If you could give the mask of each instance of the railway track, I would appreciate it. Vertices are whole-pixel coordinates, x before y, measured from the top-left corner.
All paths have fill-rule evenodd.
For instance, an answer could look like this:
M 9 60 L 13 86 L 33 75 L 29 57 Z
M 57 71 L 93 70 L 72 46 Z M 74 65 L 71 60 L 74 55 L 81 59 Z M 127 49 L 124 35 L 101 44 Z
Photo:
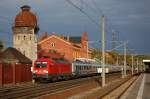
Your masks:
M 116 99 L 120 99 L 120 98 L 126 91 L 134 82 L 137 78 L 138 78 L 139 74 L 134 74 L 136 75 L 127 77 L 124 79 L 117 82 L 116 83 L 109 86 L 108 85 L 109 89 L 107 91 L 99 96 L 98 99 L 107 99 L 111 98 Z
M 21 99 L 19 98 L 26 99 L 31 98 L 38 97 L 42 95 L 49 94 L 47 93 L 52 93 L 63 90 L 68 89 L 74 87 L 80 86 L 81 84 L 93 81 L 97 81 L 100 85 L 101 84 L 101 80 L 99 80 L 100 76 L 92 76 L 94 77 L 89 77 L 78 79 L 71 80 L 67 81 L 55 82 L 56 83 L 40 84 L 36 84 L 34 85 L 32 84 L 21 86 L 9 88 L 5 88 L 0 90 L 0 98 L 3 99 L 8 99 L 17 98 Z M 108 74 L 107 76 L 108 82 L 115 78 L 118 79 L 116 78 L 120 77 L 120 73 L 114 73 L 112 74 Z

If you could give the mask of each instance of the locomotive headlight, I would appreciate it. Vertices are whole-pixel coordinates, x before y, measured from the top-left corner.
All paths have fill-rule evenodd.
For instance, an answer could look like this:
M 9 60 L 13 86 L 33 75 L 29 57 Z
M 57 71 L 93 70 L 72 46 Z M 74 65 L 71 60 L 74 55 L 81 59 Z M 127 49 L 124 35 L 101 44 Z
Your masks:
M 43 70 L 44 73 L 48 73 L 48 71 L 47 70 Z
M 33 72 L 33 67 L 31 67 L 31 72 Z
M 37 70 L 33 70 L 33 73 L 37 73 Z

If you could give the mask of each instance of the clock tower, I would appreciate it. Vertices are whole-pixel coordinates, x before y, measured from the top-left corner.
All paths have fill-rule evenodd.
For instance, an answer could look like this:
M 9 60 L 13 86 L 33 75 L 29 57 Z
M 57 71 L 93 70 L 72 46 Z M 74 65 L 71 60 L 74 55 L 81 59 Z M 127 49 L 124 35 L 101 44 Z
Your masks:
M 38 24 L 37 23 L 37 19 L 36 15 L 31 12 L 30 10 L 30 6 L 26 5 L 25 5 L 21 7 L 21 10 L 16 16 L 13 27 L 12 26 L 13 34 L 13 47 L 15 48 L 27 57 L 32 60 L 38 59 L 37 58 L 37 34 L 39 30 Z

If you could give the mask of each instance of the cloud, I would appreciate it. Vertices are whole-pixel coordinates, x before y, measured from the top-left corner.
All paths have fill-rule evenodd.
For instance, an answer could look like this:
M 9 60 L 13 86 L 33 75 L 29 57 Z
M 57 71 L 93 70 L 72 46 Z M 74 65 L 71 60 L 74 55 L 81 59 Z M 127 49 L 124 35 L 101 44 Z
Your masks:
M 52 32 L 52 31 L 60 33 L 68 33 L 71 35 L 80 35 L 81 31 L 85 31 L 89 32 L 89 40 L 101 40 L 101 25 L 97 27 L 97 26 L 90 21 L 86 16 L 69 4 L 64 0 L 1 0 L 0 6 L 0 10 L 1 16 L 6 17 L 6 21 L 4 18 L 0 17 L 0 25 L 4 24 L 0 29 L 2 28 L 5 31 L 9 32 L 9 34 L 13 34 L 12 33 L 11 27 L 14 20 L 15 15 L 20 11 L 20 7 L 25 4 L 29 5 L 32 7 L 32 11 L 37 13 L 37 14 L 39 18 L 39 23 L 41 31 L 43 31 Z M 88 5 L 85 4 L 81 2 L 81 0 L 70 0 L 76 4 L 89 14 L 93 19 L 99 23 L 101 23 L 101 19 L 102 12 L 99 10 L 102 10 L 104 14 L 108 17 L 108 27 L 109 25 L 107 36 L 106 38 L 111 38 L 111 29 L 113 29 L 120 32 L 120 37 L 118 37 L 122 40 L 127 40 L 131 41 L 131 45 L 136 48 L 139 48 L 144 49 L 149 53 L 150 53 L 150 49 L 149 47 L 145 47 L 142 45 L 145 39 L 147 45 L 150 41 L 148 37 L 150 37 L 149 30 L 150 32 L 149 24 L 150 26 L 150 15 L 149 10 L 150 8 L 149 3 L 150 5 L 150 0 L 82 0 L 87 3 Z M 0 36 L 4 36 L 5 35 L 6 41 L 10 39 L 11 38 L 9 35 L 1 34 L 4 32 L 0 31 Z M 8 41 L 10 46 L 12 41 Z M 90 9 L 92 8 L 96 9 L 94 10 Z M 144 51 L 140 51 L 138 52 L 142 52 Z

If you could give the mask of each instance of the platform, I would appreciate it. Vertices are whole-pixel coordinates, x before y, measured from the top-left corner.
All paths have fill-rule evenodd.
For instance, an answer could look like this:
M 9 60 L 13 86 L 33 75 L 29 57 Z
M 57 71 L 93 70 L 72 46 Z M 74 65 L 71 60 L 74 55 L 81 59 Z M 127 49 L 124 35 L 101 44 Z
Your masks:
M 150 99 L 150 92 L 149 94 L 150 90 L 150 74 L 148 73 L 144 73 L 139 76 L 139 77 L 124 94 L 121 98 L 122 99 Z

